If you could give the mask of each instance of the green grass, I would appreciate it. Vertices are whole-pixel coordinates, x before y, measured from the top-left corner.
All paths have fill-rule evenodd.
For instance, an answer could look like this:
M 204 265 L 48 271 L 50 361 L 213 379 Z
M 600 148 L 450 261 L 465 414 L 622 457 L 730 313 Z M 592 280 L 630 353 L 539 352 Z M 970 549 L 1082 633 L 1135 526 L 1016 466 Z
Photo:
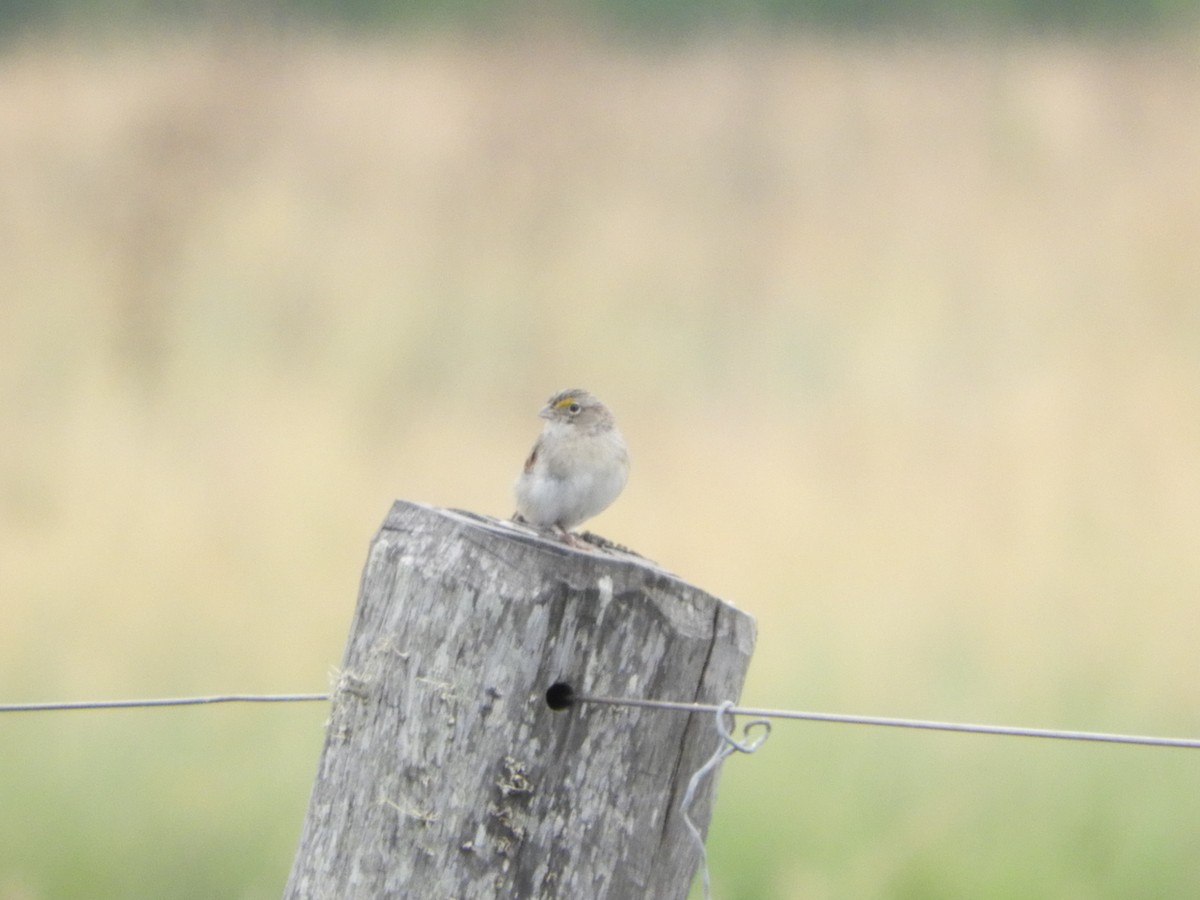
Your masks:
M 312 779 L 321 743 L 325 708 L 315 704 L 308 708 L 258 707 L 113 712 L 31 713 L 8 717 L 0 762 L 6 775 L 0 782 L 0 803 L 7 812 L 0 822 L 0 897 L 278 897 L 308 797 L 301 787 Z
M 341 653 L 368 541 L 395 496 L 508 515 L 510 483 L 539 425 L 533 413 L 553 390 L 581 383 L 611 403 L 634 452 L 628 492 L 592 526 L 754 614 L 761 634 L 744 700 L 757 705 L 1094 730 L 1193 735 L 1200 522 L 1200 308 L 1193 302 L 1200 279 L 1200 82 L 1188 41 L 869 39 L 743 33 L 633 46 L 550 28 L 534 37 L 400 36 L 354 41 L 313 34 L 152 34 L 94 45 L 66 38 L 25 41 L 0 55 L 0 235 L 6 248 L 0 331 L 0 690 L 6 701 L 324 689 Z M 713 877 L 720 897 L 1158 897 L 1196 894 L 1197 771 L 1189 753 L 782 723 L 757 755 L 728 760 L 711 841 Z M 251 708 L 5 716 L 0 733 L 0 899 L 278 896 L 285 880 L 322 740 L 323 709 Z

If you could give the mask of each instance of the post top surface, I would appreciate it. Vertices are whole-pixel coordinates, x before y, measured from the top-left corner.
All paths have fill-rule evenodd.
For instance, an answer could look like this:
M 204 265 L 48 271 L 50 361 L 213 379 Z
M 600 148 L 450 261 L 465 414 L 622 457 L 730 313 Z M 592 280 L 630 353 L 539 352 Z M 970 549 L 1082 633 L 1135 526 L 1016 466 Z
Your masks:
M 570 560 L 628 567 L 639 569 L 662 583 L 675 583 L 700 594 L 706 595 L 751 622 L 753 618 L 729 602 L 715 596 L 632 550 L 589 532 L 579 534 L 594 550 L 571 546 L 530 526 L 469 511 L 442 507 L 410 500 L 396 499 L 381 528 L 381 533 L 389 531 L 412 531 L 415 523 L 421 521 L 450 523 L 457 528 L 483 532 L 489 541 L 500 543 L 514 542 L 559 558 L 560 563 L 571 565 Z

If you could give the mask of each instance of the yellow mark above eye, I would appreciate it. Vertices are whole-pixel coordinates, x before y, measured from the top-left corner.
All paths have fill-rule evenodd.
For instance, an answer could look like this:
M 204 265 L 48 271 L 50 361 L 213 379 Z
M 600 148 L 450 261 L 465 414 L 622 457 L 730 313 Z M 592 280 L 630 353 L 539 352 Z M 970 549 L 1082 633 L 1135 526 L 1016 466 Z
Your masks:
M 561 409 L 569 406 L 577 402 L 576 398 L 572 395 L 569 395 L 557 401 L 554 405 L 554 409 Z

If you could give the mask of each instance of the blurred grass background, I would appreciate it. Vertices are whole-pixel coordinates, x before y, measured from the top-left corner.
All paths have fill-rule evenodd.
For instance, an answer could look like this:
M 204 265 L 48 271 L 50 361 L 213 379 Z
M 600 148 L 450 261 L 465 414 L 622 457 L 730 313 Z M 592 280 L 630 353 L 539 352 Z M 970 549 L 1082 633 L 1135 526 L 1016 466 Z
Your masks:
M 591 525 L 754 614 L 761 634 L 744 701 L 766 706 L 1171 735 L 1200 733 L 1200 367 L 1200 33 L 1193 27 L 1113 29 L 1101 3 L 1068 28 L 941 28 L 935 11 L 912 27 L 811 27 L 765 3 L 741 18 L 708 3 L 701 24 L 645 35 L 634 18 L 544 17 L 535 5 L 499 28 L 495 17 L 386 22 L 370 4 L 357 22 L 282 18 L 265 3 L 246 19 L 212 3 L 200 21 L 132 28 L 145 9 L 52 3 L 38 17 L 12 4 L 0 54 L 0 687 L 4 701 L 324 689 L 341 653 L 368 541 L 395 496 L 507 516 L 510 484 L 539 426 L 534 412 L 554 389 L 582 384 L 611 403 L 633 450 L 634 474 L 622 500 Z M 726 764 L 710 845 L 715 890 L 724 898 L 1185 897 L 1200 892 L 1200 772 L 1191 753 L 781 723 L 758 755 Z M 114 897 L 275 898 L 286 878 L 322 739 L 320 705 L 6 716 L 0 724 L 0 900 Z M 1146 3 L 1138 15 L 1160 25 L 1171 7 Z

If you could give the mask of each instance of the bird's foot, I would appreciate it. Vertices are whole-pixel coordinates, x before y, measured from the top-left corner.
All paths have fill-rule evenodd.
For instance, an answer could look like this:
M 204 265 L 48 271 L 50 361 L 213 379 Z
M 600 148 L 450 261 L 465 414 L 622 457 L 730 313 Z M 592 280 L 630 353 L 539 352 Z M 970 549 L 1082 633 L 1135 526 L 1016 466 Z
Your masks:
M 552 527 L 556 534 L 563 543 L 574 548 L 584 550 L 593 551 L 597 548 L 574 533 L 560 526 L 556 525 Z

